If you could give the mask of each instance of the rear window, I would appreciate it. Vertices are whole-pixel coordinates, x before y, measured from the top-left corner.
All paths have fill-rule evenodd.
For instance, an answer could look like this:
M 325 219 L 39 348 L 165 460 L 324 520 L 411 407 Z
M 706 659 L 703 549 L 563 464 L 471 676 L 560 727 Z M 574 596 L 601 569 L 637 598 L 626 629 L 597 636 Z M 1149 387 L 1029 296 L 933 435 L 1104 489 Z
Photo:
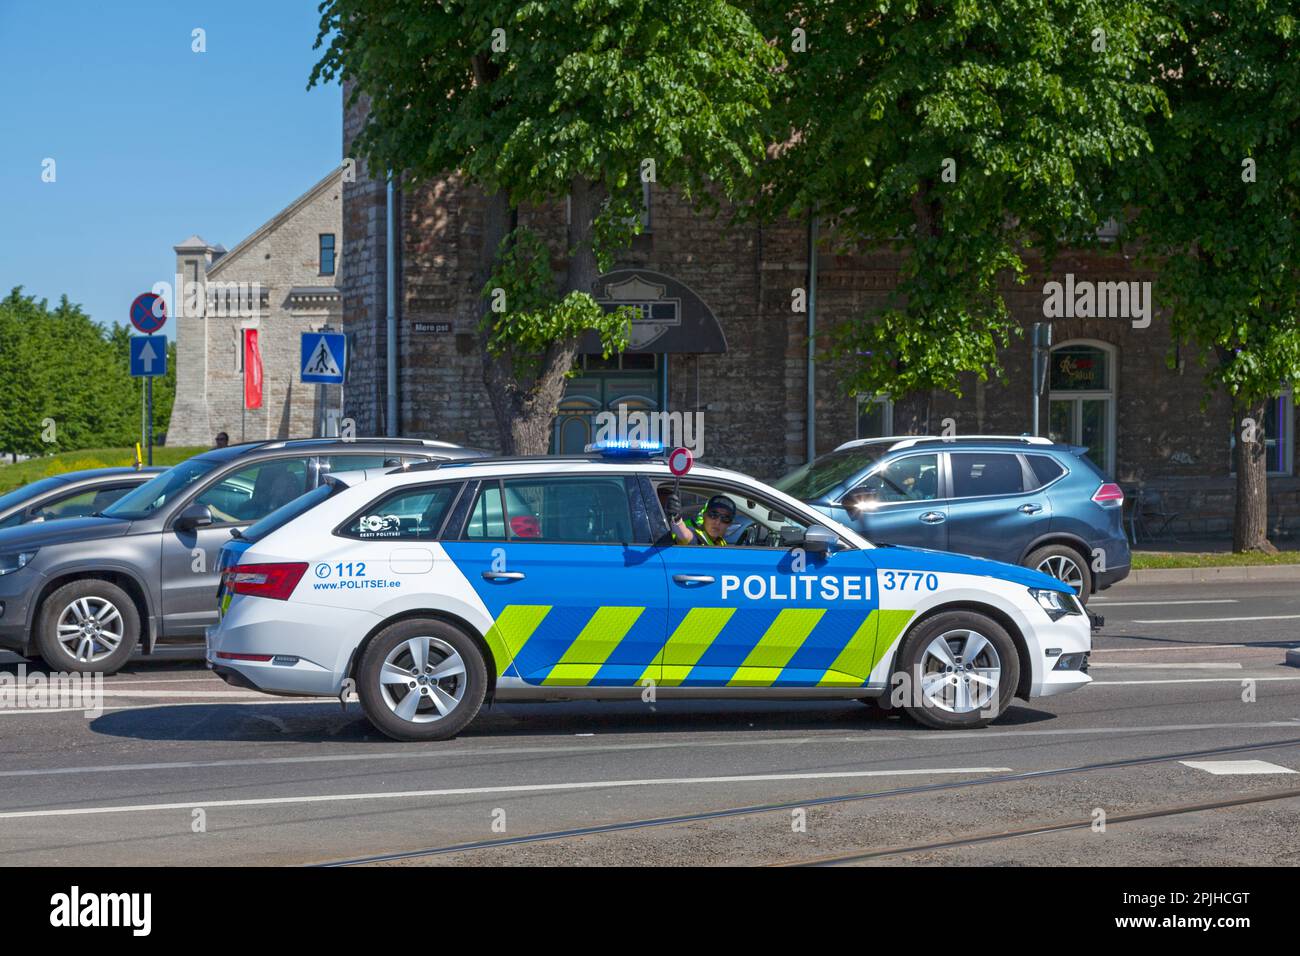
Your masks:
M 1054 481 L 1064 473 L 1065 469 L 1054 458 L 1044 455 L 1032 454 L 1026 456 L 1036 479 L 1036 487 L 1040 488 Z
M 432 540 L 437 537 L 449 509 L 455 499 L 461 482 L 404 488 L 372 503 L 341 530 L 343 535 L 360 539 Z
M 953 492 L 955 498 L 977 497 L 1019 493 L 1025 491 L 1023 472 L 1018 457 L 1013 454 L 995 453 L 953 453 L 951 457 Z

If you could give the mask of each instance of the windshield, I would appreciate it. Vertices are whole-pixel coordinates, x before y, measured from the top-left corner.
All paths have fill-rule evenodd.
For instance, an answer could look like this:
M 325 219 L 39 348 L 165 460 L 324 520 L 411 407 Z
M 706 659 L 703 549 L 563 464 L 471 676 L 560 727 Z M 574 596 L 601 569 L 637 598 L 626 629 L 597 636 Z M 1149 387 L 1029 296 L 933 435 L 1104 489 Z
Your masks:
M 854 475 L 868 468 L 880 459 L 889 446 L 885 443 L 861 446 L 840 450 L 822 456 L 788 473 L 773 483 L 774 487 L 795 498 L 805 501 L 820 499 Z
M 220 461 L 198 457 L 187 460 L 162 473 L 125 495 L 103 512 L 104 516 L 133 520 L 146 518 L 185 493 L 198 481 L 202 479 L 220 465 Z
M 294 499 L 270 513 L 241 532 L 238 536 L 242 541 L 255 542 L 280 528 L 340 491 L 345 490 L 347 486 L 339 482 L 329 481 Z
M 48 477 L 19 488 L 0 497 L 0 512 L 54 488 L 58 487 L 64 483 L 63 479 L 56 477 Z

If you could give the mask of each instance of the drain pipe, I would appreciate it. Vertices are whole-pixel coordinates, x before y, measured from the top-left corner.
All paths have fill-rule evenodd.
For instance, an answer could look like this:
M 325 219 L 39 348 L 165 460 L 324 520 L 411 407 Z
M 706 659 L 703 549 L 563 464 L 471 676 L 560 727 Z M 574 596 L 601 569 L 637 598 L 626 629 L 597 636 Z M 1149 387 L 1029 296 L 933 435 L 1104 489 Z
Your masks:
M 397 407 L 397 337 L 396 314 L 396 238 L 395 193 L 392 173 L 390 169 L 386 189 L 386 227 L 387 231 L 386 254 L 386 353 L 387 371 L 386 380 L 387 404 L 385 433 L 388 438 L 398 436 Z
M 816 300 L 817 276 L 817 247 L 818 225 L 817 218 L 810 212 L 808 230 L 808 279 L 807 302 L 807 352 L 806 365 L 807 393 L 806 397 L 807 405 L 806 430 L 807 444 L 806 455 L 809 462 L 813 461 L 816 456 L 815 370 Z

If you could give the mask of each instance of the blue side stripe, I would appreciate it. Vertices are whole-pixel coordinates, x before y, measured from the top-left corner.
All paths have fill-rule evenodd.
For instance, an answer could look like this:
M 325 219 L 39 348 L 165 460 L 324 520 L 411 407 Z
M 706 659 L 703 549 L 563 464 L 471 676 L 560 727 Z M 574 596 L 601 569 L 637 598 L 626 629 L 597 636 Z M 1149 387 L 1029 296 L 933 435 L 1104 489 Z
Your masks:
M 775 686 L 793 686 L 818 683 L 869 614 L 870 610 L 856 609 L 829 609 L 823 616 L 805 642 L 793 656 L 775 682 Z M 809 679 L 808 672 L 816 675 Z

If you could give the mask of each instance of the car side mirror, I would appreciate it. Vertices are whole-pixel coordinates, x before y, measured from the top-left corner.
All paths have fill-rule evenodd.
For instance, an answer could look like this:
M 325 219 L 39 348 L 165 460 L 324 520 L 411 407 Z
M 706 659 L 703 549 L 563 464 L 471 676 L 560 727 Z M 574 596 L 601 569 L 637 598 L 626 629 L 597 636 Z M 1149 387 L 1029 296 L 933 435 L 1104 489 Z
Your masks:
M 174 524 L 178 531 L 189 531 L 214 525 L 214 518 L 209 507 L 205 505 L 195 503 L 186 507 L 181 513 Z
M 829 530 L 819 525 L 811 525 L 804 534 L 801 546 L 808 553 L 826 554 L 838 541 L 838 536 Z

